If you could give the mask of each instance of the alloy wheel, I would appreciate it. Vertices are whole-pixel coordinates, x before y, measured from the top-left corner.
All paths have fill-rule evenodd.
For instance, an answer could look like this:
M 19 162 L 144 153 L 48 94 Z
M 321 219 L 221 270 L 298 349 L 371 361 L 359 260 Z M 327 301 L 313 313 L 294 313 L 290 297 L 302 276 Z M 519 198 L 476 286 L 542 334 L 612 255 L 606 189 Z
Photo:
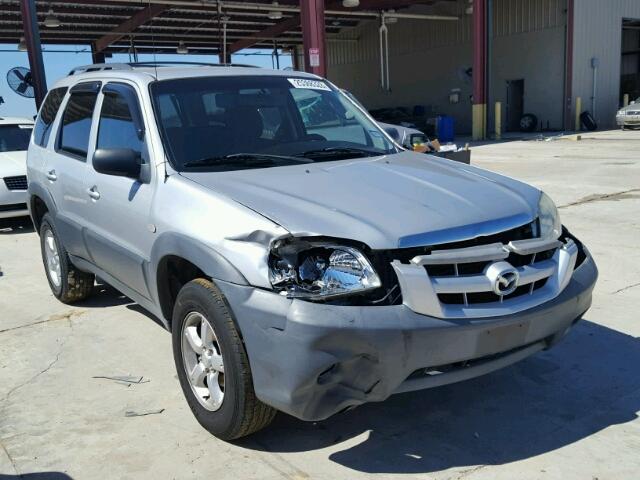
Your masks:
M 221 348 L 213 328 L 208 320 L 200 312 L 190 312 L 183 321 L 181 346 L 184 368 L 192 390 L 201 405 L 209 411 L 217 411 L 222 405 L 224 398 L 224 365 Z

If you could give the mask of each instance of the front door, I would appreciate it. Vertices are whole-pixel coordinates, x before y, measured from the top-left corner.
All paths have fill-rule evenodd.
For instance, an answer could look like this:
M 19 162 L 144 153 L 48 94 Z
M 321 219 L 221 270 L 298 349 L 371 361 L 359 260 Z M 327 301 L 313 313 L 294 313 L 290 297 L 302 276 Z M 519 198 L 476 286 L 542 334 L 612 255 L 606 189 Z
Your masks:
M 146 280 L 145 270 L 153 242 L 153 227 L 149 225 L 149 215 L 153 191 L 154 173 L 148 168 L 149 177 L 143 180 L 99 173 L 90 164 L 84 186 L 90 197 L 88 224 L 85 236 L 91 258 L 97 267 L 145 298 L 149 298 L 149 290 Z M 150 165 L 149 154 L 137 91 L 133 85 L 112 81 L 104 86 L 98 102 L 99 111 L 95 149 L 130 149 L 138 152 L 142 163 Z

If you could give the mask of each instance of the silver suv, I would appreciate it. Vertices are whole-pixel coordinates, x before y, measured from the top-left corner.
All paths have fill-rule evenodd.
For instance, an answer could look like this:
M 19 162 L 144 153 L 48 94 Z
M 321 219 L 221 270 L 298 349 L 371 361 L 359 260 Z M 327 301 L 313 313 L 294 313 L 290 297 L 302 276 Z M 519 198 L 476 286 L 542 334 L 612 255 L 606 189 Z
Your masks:
M 586 248 L 562 226 L 554 203 L 537 189 L 489 171 L 403 150 L 360 108 L 329 81 L 306 73 L 239 67 L 130 65 L 108 64 L 78 68 L 51 89 L 37 119 L 28 154 L 29 208 L 40 237 L 45 271 L 54 296 L 68 304 L 90 296 L 96 276 L 156 315 L 172 333 L 174 357 L 180 382 L 191 410 L 203 427 L 222 439 L 238 439 L 268 425 L 278 410 L 305 420 L 319 420 L 366 402 L 385 400 L 389 395 L 443 385 L 491 372 L 554 345 L 588 310 L 598 271 Z

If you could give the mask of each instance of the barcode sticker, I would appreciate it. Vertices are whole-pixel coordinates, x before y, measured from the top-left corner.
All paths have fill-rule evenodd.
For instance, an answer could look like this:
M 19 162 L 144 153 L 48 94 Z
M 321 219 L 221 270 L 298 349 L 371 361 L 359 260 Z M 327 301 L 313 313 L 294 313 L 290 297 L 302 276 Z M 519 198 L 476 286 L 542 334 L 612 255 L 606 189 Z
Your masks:
M 330 91 L 332 90 L 329 87 L 325 82 L 318 80 L 307 79 L 297 78 L 289 78 L 288 80 L 295 88 L 310 89 Z

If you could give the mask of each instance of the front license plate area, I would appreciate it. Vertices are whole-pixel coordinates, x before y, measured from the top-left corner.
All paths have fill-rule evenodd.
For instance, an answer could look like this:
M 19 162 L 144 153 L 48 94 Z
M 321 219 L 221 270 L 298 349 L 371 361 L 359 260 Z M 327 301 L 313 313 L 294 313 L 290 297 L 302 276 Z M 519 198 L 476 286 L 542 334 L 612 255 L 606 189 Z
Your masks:
M 478 339 L 477 350 L 480 355 L 488 355 L 505 351 L 525 345 L 529 328 L 529 323 L 517 323 L 488 329 L 482 332 Z

